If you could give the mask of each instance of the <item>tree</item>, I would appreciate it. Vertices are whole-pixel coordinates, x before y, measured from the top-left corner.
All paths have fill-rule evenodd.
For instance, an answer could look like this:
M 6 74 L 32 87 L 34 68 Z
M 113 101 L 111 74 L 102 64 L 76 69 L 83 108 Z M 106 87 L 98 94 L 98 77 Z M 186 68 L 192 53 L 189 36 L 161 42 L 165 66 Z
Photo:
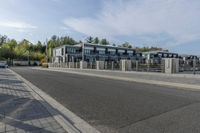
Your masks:
M 89 36 L 86 40 L 87 43 L 92 43 L 93 41 L 93 37 Z
M 76 44 L 76 41 L 72 38 L 68 36 L 63 36 L 65 37 L 61 37 L 61 45 L 72 45 Z
M 28 40 L 25 39 L 23 40 L 16 46 L 14 50 L 19 60 L 20 59 L 27 59 L 30 53 L 29 53 L 31 49 L 30 45 Z
M 146 47 L 138 48 L 137 46 L 136 51 L 139 52 L 143 52 L 156 51 L 162 51 L 163 49 L 162 48 L 154 47 Z
M 1 34 L 0 36 L 0 46 L 4 44 L 5 42 L 6 44 L 7 39 L 8 39 L 6 35 L 2 36 Z
M 94 44 L 99 44 L 99 38 L 97 37 L 95 37 L 93 41 Z
M 14 58 L 14 54 L 9 48 L 2 46 L 0 49 L 0 58 L 5 59 L 10 59 L 8 58 L 13 59 Z
M 129 44 L 129 42 L 126 42 L 121 45 L 119 45 L 119 47 L 130 48 L 132 48 L 132 45 Z
M 12 40 L 8 40 L 5 44 L 4 42 L 3 46 L 6 47 L 12 51 L 14 50 L 14 49 L 17 45 L 17 41 L 14 39 L 10 39 Z
M 109 43 L 105 38 L 101 40 L 100 43 L 100 44 L 104 45 L 108 45 Z

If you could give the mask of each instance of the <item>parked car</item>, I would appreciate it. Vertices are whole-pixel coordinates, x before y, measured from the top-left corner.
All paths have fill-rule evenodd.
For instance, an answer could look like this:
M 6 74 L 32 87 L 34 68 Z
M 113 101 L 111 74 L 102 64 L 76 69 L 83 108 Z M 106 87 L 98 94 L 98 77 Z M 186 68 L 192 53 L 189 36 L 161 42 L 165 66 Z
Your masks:
M 2 62 L 0 62 L 0 68 L 8 68 L 8 65 L 6 63 Z

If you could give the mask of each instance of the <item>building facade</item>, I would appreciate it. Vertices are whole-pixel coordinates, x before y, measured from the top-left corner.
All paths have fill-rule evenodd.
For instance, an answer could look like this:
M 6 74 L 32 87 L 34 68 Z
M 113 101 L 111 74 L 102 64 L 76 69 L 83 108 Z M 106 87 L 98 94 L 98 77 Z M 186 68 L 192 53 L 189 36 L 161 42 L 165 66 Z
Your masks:
M 104 61 L 119 61 L 123 59 L 132 60 L 141 60 L 142 58 L 142 53 L 136 53 L 135 49 L 117 47 L 105 45 L 101 45 L 84 43 L 83 44 L 71 45 L 65 45 L 53 49 L 53 62 L 60 62 L 58 63 L 65 62 L 78 62 L 83 60 L 87 62 Z
M 161 63 L 162 59 L 167 58 L 179 58 L 179 55 L 177 53 L 173 53 L 166 51 L 151 51 L 149 52 L 143 52 L 142 55 L 146 62 L 147 64 L 147 62 L 150 63 Z

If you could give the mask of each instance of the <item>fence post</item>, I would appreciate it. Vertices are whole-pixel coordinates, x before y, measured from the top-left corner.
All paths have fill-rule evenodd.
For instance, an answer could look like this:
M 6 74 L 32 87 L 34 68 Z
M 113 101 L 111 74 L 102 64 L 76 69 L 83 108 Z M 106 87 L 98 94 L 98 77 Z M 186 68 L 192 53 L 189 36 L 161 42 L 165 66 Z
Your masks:
M 126 60 L 120 60 L 120 65 L 121 63 L 120 67 L 121 65 L 121 71 L 126 71 Z
M 136 71 L 138 71 L 138 65 L 139 65 L 138 61 L 136 61 Z
M 112 60 L 111 65 L 111 69 L 114 70 L 114 62 Z
M 179 71 L 179 59 L 176 59 L 172 58 L 174 59 L 170 58 L 166 58 L 165 61 L 165 73 L 171 74 L 174 73 L 178 73 Z
M 83 61 L 80 61 L 80 69 L 83 69 L 87 68 L 87 62 Z
M 193 73 L 195 76 L 196 72 L 196 59 L 194 57 L 193 62 Z
M 150 69 L 150 60 L 148 59 L 146 63 L 147 63 L 147 70 L 149 73 Z

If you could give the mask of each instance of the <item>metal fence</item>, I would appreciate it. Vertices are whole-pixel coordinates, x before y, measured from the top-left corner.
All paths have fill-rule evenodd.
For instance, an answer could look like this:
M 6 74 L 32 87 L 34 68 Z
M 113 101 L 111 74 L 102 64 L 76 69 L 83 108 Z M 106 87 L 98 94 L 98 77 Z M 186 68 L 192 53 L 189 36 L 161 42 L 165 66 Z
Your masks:
M 121 67 L 120 62 L 121 61 L 112 61 L 108 62 L 108 61 L 104 63 L 104 69 L 109 70 L 120 70 Z
M 180 73 L 195 74 L 200 74 L 200 61 L 198 60 L 190 59 L 192 60 L 185 60 L 187 61 L 181 60 L 179 62 L 179 71 Z
M 107 70 L 130 71 L 149 72 L 156 72 L 163 73 L 166 71 L 165 68 L 165 60 L 155 61 L 151 61 L 139 60 L 141 61 L 135 60 L 127 60 L 126 65 L 125 63 L 125 67 L 126 68 L 122 67 L 122 62 L 120 61 L 107 61 L 103 62 L 103 68 L 101 65 L 101 70 Z M 188 74 L 200 74 L 200 61 L 198 60 L 189 60 L 183 61 L 185 60 L 179 60 L 179 73 Z M 66 63 L 49 63 L 49 67 L 62 68 L 71 68 L 80 69 L 80 62 L 68 62 Z M 95 62 L 84 62 L 86 63 L 84 67 L 84 69 L 100 69 L 100 67 L 97 67 L 97 63 Z
M 164 72 L 164 61 L 153 63 L 147 63 L 144 61 L 135 61 L 133 60 L 129 62 L 131 64 L 127 65 L 126 63 L 126 67 L 125 70 L 130 71 L 134 71 L 151 72 Z M 80 67 L 80 62 L 69 62 L 65 63 L 49 63 L 49 67 L 64 68 L 75 68 L 79 69 Z M 106 70 L 122 70 L 122 66 L 121 61 L 105 61 L 104 64 L 103 69 Z M 97 69 L 96 62 L 86 62 L 86 66 L 85 69 Z
M 164 61 L 162 61 L 158 63 L 152 63 L 138 62 L 138 66 L 137 66 L 137 62 L 135 66 L 136 66 L 136 67 L 133 69 L 137 71 L 150 72 L 163 72 L 164 74 L 164 69 L 165 71 L 164 66 L 165 66 Z
M 96 69 L 96 62 L 87 62 L 87 69 Z

